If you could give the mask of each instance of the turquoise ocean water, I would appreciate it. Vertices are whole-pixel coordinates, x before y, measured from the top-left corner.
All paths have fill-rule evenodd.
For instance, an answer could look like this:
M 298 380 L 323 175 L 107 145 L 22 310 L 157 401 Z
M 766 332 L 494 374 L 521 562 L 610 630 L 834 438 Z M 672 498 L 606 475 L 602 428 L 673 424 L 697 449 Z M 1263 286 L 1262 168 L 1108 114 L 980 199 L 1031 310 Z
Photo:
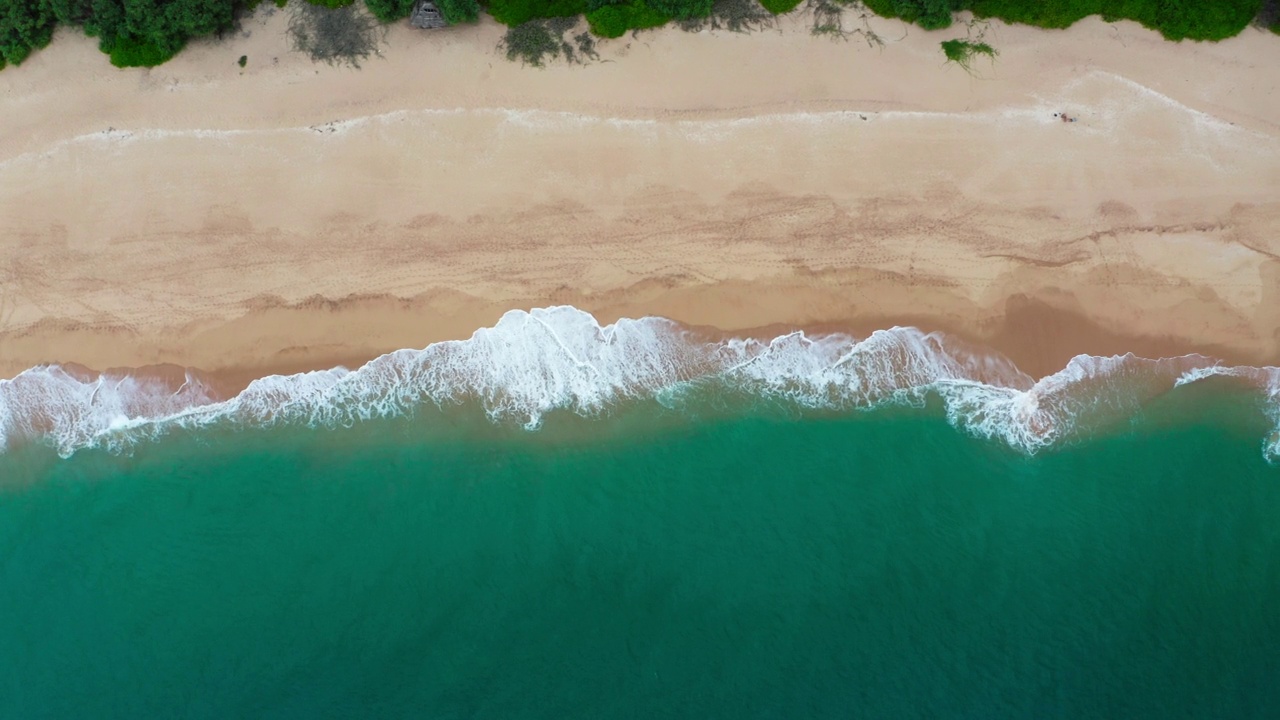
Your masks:
M 1262 452 L 1272 425 L 1256 392 L 1224 378 L 1172 388 L 1088 433 L 1031 454 L 955 426 L 937 396 L 913 407 L 820 411 L 699 399 L 703 413 L 642 399 L 587 417 L 552 411 L 537 431 L 487 419 L 476 402 L 324 428 L 289 422 L 250 428 L 227 423 L 170 432 L 121 452 L 89 446 L 63 458 L 47 443 L 15 444 L 0 459 L 0 718 L 1066 718 L 1280 718 L 1280 470 Z

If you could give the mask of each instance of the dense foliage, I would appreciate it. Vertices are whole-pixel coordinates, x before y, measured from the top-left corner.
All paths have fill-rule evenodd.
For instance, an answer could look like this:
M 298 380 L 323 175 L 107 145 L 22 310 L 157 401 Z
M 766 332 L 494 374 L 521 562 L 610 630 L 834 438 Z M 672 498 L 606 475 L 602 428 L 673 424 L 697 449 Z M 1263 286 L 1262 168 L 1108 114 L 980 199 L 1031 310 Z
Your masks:
M 323 3 L 298 2 L 291 5 L 288 35 L 295 50 L 306 53 L 313 61 L 349 65 L 358 68 L 363 60 L 376 55 L 385 33 L 386 26 L 370 13 L 351 3 L 331 7 Z
M 23 62 L 33 51 L 50 43 L 56 25 L 78 27 L 94 38 L 116 66 L 150 66 L 162 63 L 180 51 L 190 39 L 222 33 L 234 27 L 238 16 L 263 0 L 0 0 L 0 67 Z M 1108 20 L 1133 19 L 1171 39 L 1217 40 L 1237 34 L 1252 22 L 1280 33 L 1280 4 L 1275 0 L 861 0 L 868 9 L 880 15 L 899 18 L 928 29 L 948 28 L 956 11 L 969 10 L 978 18 L 993 18 L 1051 28 L 1064 28 L 1086 16 L 1099 15 Z M 758 27 L 758 19 L 739 5 L 747 1 L 777 15 L 794 9 L 800 0 L 744 0 L 730 7 L 721 0 L 487 0 L 486 9 L 495 19 L 514 28 L 536 20 L 585 16 L 592 33 L 600 37 L 618 37 L 629 31 L 656 27 L 676 19 L 687 27 L 702 27 L 697 21 L 710 18 L 712 26 L 732 29 Z M 479 0 L 436 0 L 444 18 L 452 24 L 477 20 L 481 9 Z M 409 16 L 415 0 L 362 0 L 372 15 L 385 23 Z M 356 0 L 304 0 L 312 5 L 344 9 Z M 522 43 L 533 49 L 541 31 L 530 26 Z
M 491 0 L 487 4 L 487 12 L 501 23 L 514 27 L 536 19 L 564 17 L 575 17 L 583 14 L 594 7 L 587 0 Z
M 1262 11 L 1264 0 L 862 0 L 869 9 L 882 16 L 897 17 L 930 30 L 949 27 L 954 11 L 969 10 L 978 18 L 998 18 L 1009 22 L 1028 24 L 1049 28 L 1064 28 L 1087 16 L 1098 15 L 1109 21 L 1131 19 L 1160 32 L 1168 39 L 1218 40 L 1238 34 Z
M 416 0 L 365 0 L 366 7 L 375 17 L 384 22 L 390 22 L 408 17 L 411 13 Z
M 864 0 L 866 7 L 881 16 L 900 18 L 908 22 L 917 24 L 926 29 L 942 29 L 951 25 L 953 12 L 964 9 L 970 4 L 972 0 Z M 1053 1 L 1051 0 L 1032 0 L 1036 2 Z
M 781 15 L 789 12 L 799 5 L 801 0 L 760 0 L 760 4 L 771 13 L 775 15 Z
M 591 31 L 600 37 L 611 38 L 620 37 L 629 30 L 639 30 L 661 26 L 671 21 L 672 17 L 647 5 L 643 0 L 631 0 L 630 2 L 604 5 L 590 11 L 586 15 Z
M 31 51 L 48 44 L 56 24 L 82 27 L 88 35 L 99 38 L 100 47 L 117 66 L 157 65 L 175 55 L 191 38 L 209 35 L 231 29 L 237 13 L 245 5 L 237 0 L 0 0 L 0 57 L 5 62 L 16 64 L 22 62 Z
M 444 20 L 450 24 L 456 24 L 473 22 L 478 19 L 480 12 L 480 6 L 477 0 L 434 0 Z
M 47 2 L 25 2 L 21 0 L 0 0 L 0 69 L 7 63 L 20 64 L 33 50 L 46 46 L 51 39 L 56 20 Z
M 984 42 L 977 42 L 960 39 L 953 39 L 941 42 L 941 47 L 948 62 L 956 63 L 967 71 L 972 71 L 972 60 L 981 54 L 994 59 L 998 52 L 990 45 Z

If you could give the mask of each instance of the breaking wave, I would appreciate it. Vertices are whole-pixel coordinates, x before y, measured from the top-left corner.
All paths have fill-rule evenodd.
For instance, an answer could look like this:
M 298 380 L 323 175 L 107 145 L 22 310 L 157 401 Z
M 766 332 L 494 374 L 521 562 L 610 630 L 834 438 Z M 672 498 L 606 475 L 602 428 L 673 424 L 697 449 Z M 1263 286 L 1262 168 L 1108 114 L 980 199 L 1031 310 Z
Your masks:
M 1108 357 L 1076 356 L 1059 372 L 1035 381 L 1000 354 L 974 348 L 951 336 L 895 326 L 861 339 L 842 334 L 812 335 L 797 331 L 768 340 L 718 337 L 660 318 L 623 319 L 602 327 L 592 315 L 569 306 L 506 313 L 494 327 L 477 330 L 469 340 L 436 343 L 421 350 L 400 350 L 380 357 L 355 370 L 342 368 L 257 379 L 233 397 L 221 398 L 194 372 L 178 379 L 138 374 L 92 374 L 57 365 L 39 366 L 0 384 L 0 450 L 25 441 L 47 442 L 64 456 L 86 447 L 120 448 L 172 428 L 197 428 L 225 422 L 254 427 L 286 422 L 340 427 L 373 418 L 405 415 L 422 406 L 478 402 L 491 419 L 536 428 L 547 413 L 561 408 L 590 417 L 628 399 L 651 399 L 676 408 L 698 387 L 725 388 L 802 408 L 843 410 L 874 407 L 890 403 L 921 405 L 932 396 L 940 399 L 953 426 L 1031 454 L 1073 436 L 1083 427 L 1131 416 L 1147 401 L 1175 387 L 1211 376 L 1231 376 L 1263 391 L 1273 419 L 1280 425 L 1280 368 L 1227 367 L 1199 354 L 1151 361 L 1131 355 Z M 1280 457 L 1280 433 L 1273 433 L 1265 448 L 1269 460 Z

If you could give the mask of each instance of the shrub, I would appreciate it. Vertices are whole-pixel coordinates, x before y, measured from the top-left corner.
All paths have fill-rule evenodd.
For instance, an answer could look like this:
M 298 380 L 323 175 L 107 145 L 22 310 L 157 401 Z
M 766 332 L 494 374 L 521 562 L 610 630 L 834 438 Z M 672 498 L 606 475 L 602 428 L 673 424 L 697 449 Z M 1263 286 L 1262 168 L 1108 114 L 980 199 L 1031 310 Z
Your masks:
M 436 4 L 439 9 L 444 20 L 451 25 L 472 22 L 478 20 L 480 8 L 477 0 L 435 0 Z
M 170 59 L 180 51 L 185 43 L 164 47 L 151 42 L 130 37 L 125 37 L 112 44 L 108 52 L 111 64 L 119 68 L 136 67 L 153 67 L 161 64 Z
M 513 27 L 535 19 L 559 17 L 574 17 L 586 13 L 590 8 L 587 0 L 493 0 L 488 5 L 487 10 L 497 21 Z
M 1264 0 L 1045 0 L 1036 4 L 1023 0 L 972 0 L 971 7 L 977 17 L 992 17 L 1044 27 L 1066 27 L 1084 17 L 1097 14 L 1108 20 L 1131 19 L 1160 32 L 1168 39 L 1218 40 L 1238 34 L 1260 11 Z
M 926 30 L 945 29 L 951 25 L 953 11 L 964 9 L 968 4 L 968 0 L 863 0 L 866 7 L 880 16 L 900 18 L 906 22 L 918 24 Z M 1023 3 L 1033 2 L 1040 3 L 1046 0 L 1017 0 Z
M 775 15 L 779 15 L 787 13 L 791 11 L 798 6 L 801 0 L 760 0 L 762 6 L 767 10 Z
M 1280 33 L 1280 0 L 1264 0 L 1257 13 L 1254 22 L 1258 27 Z
M 0 0 L 0 62 L 16 65 L 21 64 L 33 50 L 44 47 L 50 42 L 56 22 L 56 17 L 46 3 L 33 0 Z
M 416 0 L 365 0 L 365 4 L 370 13 L 383 22 L 390 22 L 407 18 L 411 13 Z
M 992 46 L 984 42 L 977 42 L 959 39 L 953 39 L 941 42 L 942 49 L 948 61 L 955 63 L 967 71 L 971 70 L 972 60 L 978 55 L 984 55 L 993 59 L 998 53 Z
M 645 0 L 647 5 L 654 10 L 677 20 L 688 20 L 708 17 L 711 13 L 714 0 Z
M 1217 40 L 1236 35 L 1258 15 L 1265 0 L 862 0 L 867 8 L 881 16 L 901 18 L 927 29 L 940 29 L 950 26 L 954 11 L 971 10 L 977 18 L 997 18 L 1013 23 L 1028 24 L 1048 28 L 1065 28 L 1087 16 L 1100 15 L 1107 21 L 1131 19 L 1160 32 L 1168 39 Z
M 361 61 L 375 54 L 386 30 L 370 13 L 350 4 L 336 8 L 331 8 L 309 3 L 294 3 L 288 29 L 294 48 L 309 55 L 313 61 L 323 61 L 330 64 L 347 64 L 358 68 Z
M 646 5 L 644 0 L 633 0 L 628 4 L 608 5 L 587 13 L 586 17 L 591 31 L 598 36 L 608 38 L 619 38 L 629 30 L 639 30 L 661 26 L 670 21 L 671 17 Z
M 355 0 L 306 0 L 308 3 L 322 7 L 333 9 L 344 7 L 352 4 Z
M 764 8 L 758 0 L 713 0 L 710 17 L 679 21 L 681 28 L 687 31 L 698 31 L 708 26 L 713 30 L 728 30 L 732 32 L 751 32 L 773 24 L 775 15 Z
M 561 49 L 560 40 L 551 30 L 547 22 L 542 19 L 534 19 L 508 29 L 502 42 L 508 60 L 520 59 L 523 63 L 536 67 L 543 67 L 546 58 L 558 55 Z

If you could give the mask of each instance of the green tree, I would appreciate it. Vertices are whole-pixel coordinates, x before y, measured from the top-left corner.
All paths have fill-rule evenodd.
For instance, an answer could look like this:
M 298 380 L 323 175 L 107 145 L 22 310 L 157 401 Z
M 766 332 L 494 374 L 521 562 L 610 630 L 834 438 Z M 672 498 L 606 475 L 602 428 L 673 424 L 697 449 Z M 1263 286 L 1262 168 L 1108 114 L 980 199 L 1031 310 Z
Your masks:
M 711 13 L 713 0 L 645 0 L 645 4 L 654 10 L 677 20 L 687 20 L 708 17 Z
M 487 11 L 498 21 L 512 27 L 523 24 L 533 19 L 578 16 L 593 8 L 589 6 L 592 0 L 491 0 L 487 4 Z
M 629 30 L 638 30 L 661 26 L 672 20 L 671 16 L 649 6 L 642 0 L 631 0 L 622 4 L 607 4 L 589 12 L 586 16 L 591 32 L 601 37 L 610 38 L 620 37 Z
M 191 38 L 205 36 L 230 29 L 234 23 L 237 4 L 226 0 L 94 0 L 91 15 L 85 21 L 86 33 L 100 38 L 100 48 L 111 56 L 112 63 L 120 67 L 151 66 L 164 62 L 180 51 Z
M 375 17 L 384 22 L 390 22 L 408 17 L 412 11 L 415 0 L 365 0 L 366 7 Z
M 480 11 L 478 0 L 435 0 L 436 4 L 439 9 L 444 20 L 452 25 L 467 22 L 477 21 Z
M 58 23 L 66 25 L 81 26 L 89 20 L 93 12 L 93 0 L 43 0 L 53 13 Z
M 953 11 L 966 9 L 970 4 L 969 0 L 864 0 L 866 7 L 881 16 L 900 18 L 904 21 L 917 24 L 928 30 L 943 29 L 951 25 Z M 1047 0 L 1016 0 L 1022 5 L 1042 4 Z
M 17 65 L 24 61 L 34 49 L 42 48 L 50 42 L 57 18 L 47 4 L 41 0 L 0 0 L 0 62 Z

